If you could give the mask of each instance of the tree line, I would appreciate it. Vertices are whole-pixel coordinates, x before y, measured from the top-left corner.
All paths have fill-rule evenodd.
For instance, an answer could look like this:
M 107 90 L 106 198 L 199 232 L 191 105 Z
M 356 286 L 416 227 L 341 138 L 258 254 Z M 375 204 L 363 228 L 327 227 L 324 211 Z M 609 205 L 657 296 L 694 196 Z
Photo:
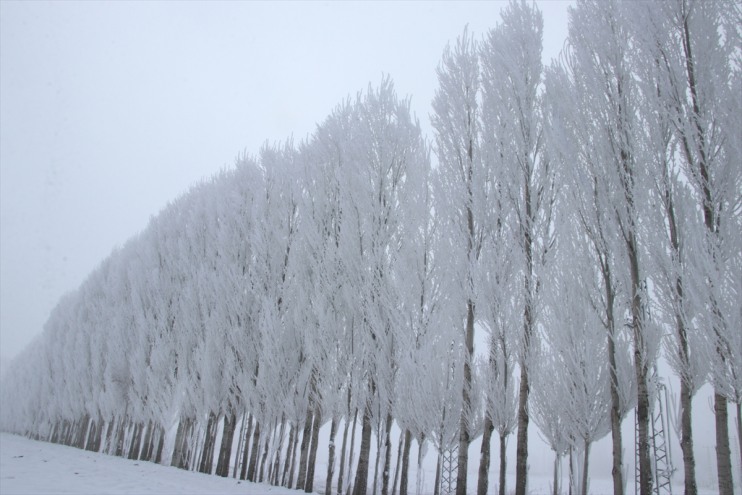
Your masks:
M 2 383 L 2 429 L 53 442 L 210 473 L 312 491 L 317 476 L 324 476 L 326 495 L 408 494 L 412 447 L 417 446 L 418 493 L 421 465 L 428 443 L 438 451 L 435 491 L 440 487 L 441 453 L 458 445 L 457 495 L 467 494 L 468 446 L 481 436 L 477 494 L 488 494 L 491 434 L 500 438 L 499 494 L 505 494 L 506 439 L 516 433 L 516 495 L 527 491 L 529 423 L 534 422 L 555 453 L 554 494 L 560 493 L 560 459 L 570 455 L 570 489 L 588 494 L 590 444 L 611 434 L 614 495 L 624 495 L 627 475 L 620 427 L 627 414 L 635 409 L 641 495 L 650 495 L 653 485 L 649 429 L 659 355 L 665 355 L 680 384 L 679 422 L 686 495 L 697 494 L 692 424 L 692 397 L 705 382 L 713 385 L 718 485 L 722 495 L 733 491 L 728 408 L 734 403 L 742 456 L 742 10 L 736 1 L 665 0 L 654 2 L 580 0 L 569 12 L 569 36 L 559 59 L 542 66 L 543 15 L 534 4 L 513 0 L 503 9 L 501 21 L 480 40 L 466 30 L 442 55 L 432 109 L 433 143 L 428 143 L 410 109 L 410 99 L 399 98 L 389 77 L 339 104 L 307 140 L 267 145 L 173 201 L 140 233 L 105 259 L 76 290 L 60 299 L 41 336 L 13 361 Z M 320 428 L 329 423 L 327 473 L 315 473 Z M 486 352 L 474 355 L 474 333 L 486 335 Z M 394 466 L 393 425 L 400 429 Z

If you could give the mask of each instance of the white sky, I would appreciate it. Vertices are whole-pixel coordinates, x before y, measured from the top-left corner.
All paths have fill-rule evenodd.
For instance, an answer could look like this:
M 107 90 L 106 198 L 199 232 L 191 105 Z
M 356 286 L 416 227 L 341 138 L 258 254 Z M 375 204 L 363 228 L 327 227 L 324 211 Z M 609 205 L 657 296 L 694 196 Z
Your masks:
M 12 358 L 41 331 L 51 309 L 63 294 L 76 288 L 112 249 L 146 227 L 148 220 L 193 183 L 231 165 L 240 151 L 257 152 L 262 142 L 306 137 L 342 99 L 391 74 L 400 95 L 411 95 L 413 107 L 429 135 L 429 111 L 436 84 L 435 70 L 446 42 L 453 42 L 467 23 L 478 37 L 495 25 L 504 2 L 344 2 L 208 3 L 186 2 L 14 2 L 0 1 L 0 355 Z M 539 1 L 545 20 L 545 61 L 558 54 L 567 33 L 566 1 Z

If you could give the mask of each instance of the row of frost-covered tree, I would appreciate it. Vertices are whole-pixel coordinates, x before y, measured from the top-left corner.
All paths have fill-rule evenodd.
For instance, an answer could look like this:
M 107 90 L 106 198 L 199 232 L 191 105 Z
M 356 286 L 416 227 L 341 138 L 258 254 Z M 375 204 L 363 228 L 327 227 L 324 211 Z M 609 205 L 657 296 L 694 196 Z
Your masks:
M 742 12 L 736 1 L 665 0 L 652 2 L 580 1 L 569 11 L 569 38 L 559 59 L 542 66 L 542 15 L 534 4 L 512 0 L 496 26 L 480 40 L 466 31 L 442 53 L 431 117 L 435 140 L 429 143 L 389 78 L 342 102 L 302 143 L 266 144 L 257 156 L 240 156 L 235 167 L 195 186 L 153 218 L 147 228 L 105 259 L 78 289 L 60 300 L 39 338 L 13 361 L 2 383 L 2 429 L 56 442 L 216 474 L 312 490 L 316 479 L 323 479 L 327 494 L 413 492 L 411 462 L 419 469 L 428 444 L 439 454 L 435 491 L 440 487 L 440 453 L 458 446 L 457 494 L 466 494 L 469 445 L 482 442 L 476 493 L 484 495 L 492 485 L 505 494 L 506 441 L 516 436 L 516 495 L 527 490 L 529 423 L 534 423 L 555 452 L 554 494 L 561 491 L 558 465 L 563 455 L 579 456 L 580 476 L 569 476 L 574 492 L 588 493 L 590 444 L 610 433 L 612 439 L 614 495 L 625 493 L 628 464 L 620 427 L 630 410 L 636 410 L 640 494 L 652 492 L 649 417 L 656 394 L 656 361 L 664 355 L 679 385 L 679 418 L 685 494 L 697 494 L 692 425 L 694 393 L 705 383 L 713 385 L 719 493 L 733 493 L 729 409 L 736 405 L 737 437 L 741 434 L 742 367 Z M 491 436 L 496 432 L 500 447 L 498 480 L 489 484 Z M 315 472 L 317 450 L 327 450 L 327 472 Z M 329 424 L 329 443 L 320 442 L 319 429 Z M 474 354 L 475 333 L 486 348 Z

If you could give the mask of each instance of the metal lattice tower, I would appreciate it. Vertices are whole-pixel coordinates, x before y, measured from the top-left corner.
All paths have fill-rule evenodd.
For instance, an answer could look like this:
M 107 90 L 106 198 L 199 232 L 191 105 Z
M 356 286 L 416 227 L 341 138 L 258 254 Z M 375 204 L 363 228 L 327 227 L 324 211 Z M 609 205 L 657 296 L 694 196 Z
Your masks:
M 651 411 L 652 415 L 651 427 L 652 433 L 652 445 L 654 457 L 653 462 L 654 479 L 657 495 L 672 495 L 671 477 L 674 471 L 671 460 L 669 440 L 666 433 L 668 428 L 667 405 L 667 391 L 664 384 L 658 382 L 656 407 Z
M 458 463 L 458 445 L 455 445 L 442 452 L 441 480 L 440 495 L 450 495 L 455 494 L 456 490 Z
M 672 495 L 671 477 L 675 470 L 672 464 L 670 448 L 667 432 L 669 426 L 667 408 L 667 390 L 665 385 L 655 379 L 655 386 L 656 396 L 650 407 L 650 416 L 649 435 L 652 476 L 652 492 L 658 495 Z M 639 461 L 639 444 L 638 440 L 639 426 L 638 419 L 635 410 L 635 493 L 639 493 L 640 476 Z

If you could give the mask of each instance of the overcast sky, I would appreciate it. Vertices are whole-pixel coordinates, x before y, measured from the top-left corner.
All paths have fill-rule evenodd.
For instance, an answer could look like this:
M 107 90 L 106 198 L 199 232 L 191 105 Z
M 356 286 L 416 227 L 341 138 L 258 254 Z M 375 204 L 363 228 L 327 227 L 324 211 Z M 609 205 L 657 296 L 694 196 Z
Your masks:
M 370 2 L 366 3 L 302 2 L 208 2 L 0 2 L 0 346 L 3 357 L 13 357 L 41 331 L 51 309 L 63 294 L 76 288 L 112 249 L 146 227 L 149 218 L 198 180 L 232 164 L 243 149 L 254 154 L 265 140 L 303 139 L 343 99 L 390 74 L 400 95 L 411 95 L 414 110 L 428 134 L 430 105 L 436 86 L 435 69 L 447 42 L 455 40 L 467 23 L 478 37 L 495 25 L 504 2 Z M 545 60 L 557 55 L 566 37 L 566 1 L 541 1 L 545 19 Z

